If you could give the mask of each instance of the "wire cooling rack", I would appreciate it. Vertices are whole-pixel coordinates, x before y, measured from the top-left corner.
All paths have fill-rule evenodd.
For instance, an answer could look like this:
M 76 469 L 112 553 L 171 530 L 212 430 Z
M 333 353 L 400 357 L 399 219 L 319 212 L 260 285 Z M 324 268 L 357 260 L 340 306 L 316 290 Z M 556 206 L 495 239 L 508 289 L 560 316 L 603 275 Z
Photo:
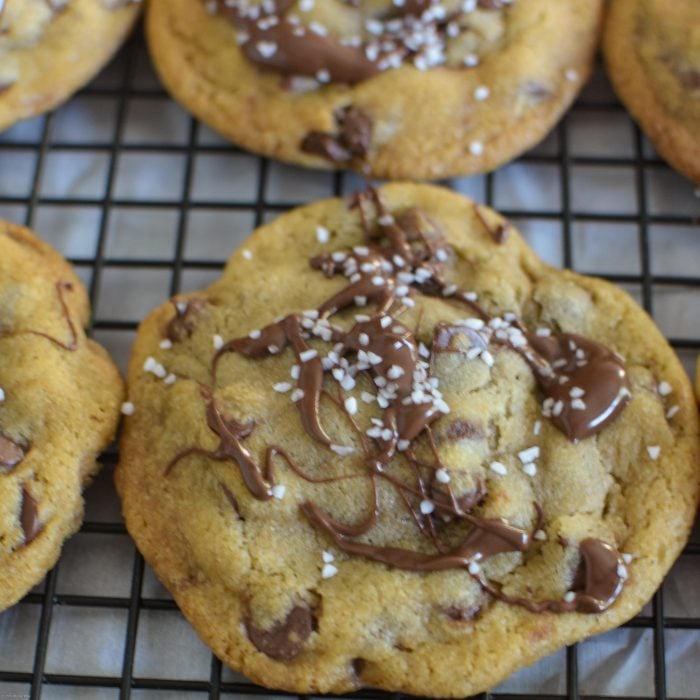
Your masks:
M 0 137 L 0 216 L 32 227 L 70 259 L 89 288 L 94 312 L 90 330 L 124 367 L 139 318 L 171 294 L 204 286 L 217 277 L 226 258 L 252 228 L 296 204 L 349 191 L 359 184 L 355 176 L 301 170 L 251 156 L 222 141 L 171 101 L 153 75 L 141 36 L 137 34 L 96 81 L 55 114 L 19 125 Z M 690 372 L 700 346 L 700 201 L 690 185 L 661 162 L 615 98 L 600 69 L 573 109 L 542 145 L 491 175 L 453 180 L 446 184 L 497 208 L 515 223 L 547 262 L 602 276 L 630 291 L 655 318 Z M 22 602 L 0 616 L 0 698 L 184 700 L 270 694 L 227 669 L 203 647 L 134 548 L 124 528 L 111 480 L 117 454 L 114 448 L 103 457 L 104 470 L 86 494 L 87 516 L 81 531 L 66 545 L 59 565 Z M 561 651 L 512 677 L 483 699 L 636 697 L 641 698 L 700 698 L 700 534 L 698 530 L 652 603 L 623 628 Z M 389 695 L 366 690 L 354 697 L 383 698 Z

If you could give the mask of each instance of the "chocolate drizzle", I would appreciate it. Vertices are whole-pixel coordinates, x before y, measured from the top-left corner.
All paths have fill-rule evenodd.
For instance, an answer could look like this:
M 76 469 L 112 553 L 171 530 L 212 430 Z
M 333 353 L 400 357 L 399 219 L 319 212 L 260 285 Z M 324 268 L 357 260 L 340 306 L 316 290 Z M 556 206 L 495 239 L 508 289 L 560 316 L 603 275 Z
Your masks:
M 59 339 L 51 335 L 41 331 L 20 329 L 18 330 L 4 331 L 0 330 L 0 338 L 27 334 L 42 337 L 48 340 L 53 344 L 64 350 L 71 351 L 77 350 L 78 344 L 78 335 L 76 327 L 71 317 L 69 308 L 65 299 L 65 293 L 73 291 L 73 284 L 65 281 L 58 281 L 55 286 L 62 313 L 69 330 L 71 338 L 68 342 Z
M 366 236 L 366 244 L 347 250 L 321 254 L 310 261 L 311 266 L 328 277 L 343 275 L 349 282 L 317 308 L 286 316 L 251 334 L 225 342 L 212 358 L 211 377 L 215 388 L 220 363 L 232 352 L 255 360 L 292 350 L 296 359 L 296 387 L 289 398 L 296 403 L 302 426 L 311 439 L 342 457 L 362 450 L 364 471 L 319 479 L 308 477 L 281 447 L 269 444 L 261 467 L 243 444 L 256 427 L 225 416 L 209 389 L 203 390 L 208 426 L 221 442 L 211 453 L 196 447 L 180 452 L 166 467 L 167 474 L 185 457 L 194 454 L 235 462 L 251 495 L 260 500 L 272 499 L 275 485 L 274 458 L 279 455 L 296 475 L 312 483 L 327 483 L 349 478 L 369 479 L 373 495 L 368 514 L 360 523 L 340 523 L 310 500 L 299 505 L 306 518 L 344 552 L 395 567 L 419 572 L 463 568 L 493 597 L 534 610 L 598 612 L 612 604 L 622 587 L 621 555 L 608 544 L 589 538 L 579 545 L 585 573 L 584 589 L 571 593 L 570 600 L 534 601 L 504 593 L 484 576 L 482 565 L 491 557 L 510 552 L 526 553 L 535 546 L 530 532 L 501 518 L 484 518 L 476 512 L 487 491 L 482 481 L 465 494 L 457 491 L 436 448 L 431 425 L 450 411 L 433 373 L 435 359 L 442 353 L 463 353 L 490 366 L 495 362 L 488 349 L 493 346 L 520 354 L 530 366 L 544 395 L 543 410 L 573 443 L 600 431 L 621 413 L 631 393 L 622 360 L 599 343 L 570 333 L 545 336 L 530 333 L 514 315 L 494 316 L 478 303 L 475 293 L 463 291 L 446 280 L 445 265 L 452 254 L 437 223 L 415 208 L 393 217 L 373 188 L 356 199 Z M 373 529 L 380 516 L 378 490 L 380 481 L 397 490 L 425 542 L 417 550 L 358 541 Z M 416 332 L 399 318 L 415 304 L 415 294 L 441 297 L 473 314 L 462 322 L 436 324 L 430 348 L 417 341 Z M 321 398 L 332 395 L 324 383 L 332 377 L 339 385 L 339 403 L 359 436 L 355 445 L 337 445 L 321 423 Z M 356 424 L 343 397 L 354 388 L 361 374 L 368 378 L 378 392 L 367 400 L 382 409 L 382 418 L 372 418 L 372 426 L 363 433 Z M 370 313 L 358 313 L 347 331 L 330 320 L 343 311 L 374 305 Z M 316 339 L 334 345 L 324 358 L 311 343 Z M 535 504 L 533 533 L 542 527 L 543 509 Z M 417 441 L 428 447 L 433 459 L 417 456 Z M 376 216 L 372 224 L 367 206 L 375 206 Z

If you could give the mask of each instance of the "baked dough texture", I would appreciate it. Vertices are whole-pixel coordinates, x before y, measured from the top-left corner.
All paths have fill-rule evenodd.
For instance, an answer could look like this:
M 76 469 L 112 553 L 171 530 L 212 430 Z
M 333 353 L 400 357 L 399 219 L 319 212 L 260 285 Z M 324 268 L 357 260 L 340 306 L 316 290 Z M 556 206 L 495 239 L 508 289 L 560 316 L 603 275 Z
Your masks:
M 463 2 L 450 0 L 436 4 L 448 13 L 466 5 L 471 8 L 455 25 L 454 39 L 447 35 L 444 63 L 421 71 L 409 61 L 354 84 L 335 82 L 311 85 L 249 60 L 239 43 L 247 38 L 227 16 L 210 12 L 218 3 L 199 0 L 151 0 L 147 15 L 147 36 L 151 54 L 160 77 L 173 96 L 205 123 L 246 149 L 292 163 L 318 168 L 351 167 L 381 178 L 422 180 L 487 172 L 507 162 L 542 140 L 570 105 L 590 75 L 602 20 L 603 4 L 600 0 L 530 0 Z M 392 2 L 328 0 L 321 2 L 278 2 L 301 24 L 347 42 L 369 33 L 363 28 L 397 10 Z M 309 134 L 337 135 L 347 108 L 354 108 L 371 120 L 371 133 L 365 156 L 332 161 L 301 148 Z M 263 33 L 253 42 L 267 57 L 276 46 Z M 236 0 L 235 5 L 260 6 L 258 0 L 246 3 Z M 405 6 L 432 4 L 412 1 Z
M 604 53 L 609 74 L 616 92 L 661 155 L 669 164 L 700 186 L 700 4 L 692 0 L 612 0 L 606 22 L 604 41 Z
M 102 347 L 87 338 L 82 328 L 88 323 L 89 305 L 85 288 L 65 260 L 25 228 L 0 221 L 0 463 L 0 611 L 15 603 L 43 578 L 57 560 L 64 540 L 80 528 L 83 512 L 82 489 L 98 469 L 97 456 L 115 435 L 123 393 L 122 378 Z
M 139 0 L 69 0 L 65 2 L 50 0 L 4 0 L 0 5 L 0 132 L 20 120 L 36 116 L 55 108 L 88 82 L 107 63 L 129 34 L 140 11 Z
M 485 690 L 518 669 L 565 645 L 624 623 L 648 601 L 684 545 L 696 511 L 700 486 L 698 415 L 691 385 L 677 358 L 649 317 L 625 292 L 603 281 L 547 266 L 497 213 L 447 190 L 425 185 L 394 184 L 352 200 L 327 200 L 292 211 L 254 232 L 230 261 L 221 279 L 206 290 L 179 296 L 152 312 L 140 327 L 129 366 L 128 392 L 135 411 L 126 421 L 116 479 L 128 530 L 199 635 L 224 662 L 265 686 L 303 693 L 343 693 L 366 686 L 430 696 L 466 696 Z M 604 427 L 588 437 L 569 439 L 551 417 L 563 409 L 549 406 L 521 351 L 519 327 L 550 339 L 573 333 L 608 347 L 610 362 L 625 364 L 628 403 Z M 388 422 L 379 399 L 397 390 L 376 376 L 375 338 L 357 333 L 357 357 L 369 367 L 349 381 L 333 348 L 344 331 L 377 312 L 382 293 L 343 295 L 348 284 L 389 285 L 390 261 L 403 271 L 395 288 L 396 302 L 374 329 L 379 334 L 412 337 L 434 380 L 420 390 L 436 407 L 428 427 L 384 458 L 380 454 L 406 426 L 382 436 Z M 484 520 L 511 523 L 529 534 L 531 546 L 444 566 L 418 567 L 435 553 L 430 528 L 446 543 L 483 535 Z M 444 284 L 390 256 L 366 273 L 363 262 L 347 281 L 334 268 L 395 236 L 394 221 L 428 246 Z M 617 588 L 600 612 L 582 612 L 581 573 L 596 579 L 582 552 L 593 537 L 619 552 L 609 573 Z M 313 421 L 313 365 L 324 368 L 318 410 L 327 444 Z M 349 532 L 373 514 L 372 482 L 377 486 L 377 519 L 360 534 Z M 479 527 L 455 520 L 450 492 Z M 375 554 L 399 562 L 407 551 L 415 566 L 386 565 Z M 399 361 L 385 372 L 399 386 L 402 374 Z M 570 395 L 594 401 L 593 385 Z M 323 528 L 318 513 L 326 513 L 335 523 Z M 435 248 L 437 230 L 447 244 Z M 295 336 L 290 323 L 307 330 Z

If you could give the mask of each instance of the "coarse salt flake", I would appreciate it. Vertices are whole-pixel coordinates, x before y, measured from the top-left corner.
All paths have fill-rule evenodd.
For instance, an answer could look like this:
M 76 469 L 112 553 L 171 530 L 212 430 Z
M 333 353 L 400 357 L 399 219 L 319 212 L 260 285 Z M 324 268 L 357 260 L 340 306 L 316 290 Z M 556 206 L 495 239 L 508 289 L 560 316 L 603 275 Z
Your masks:
M 436 471 L 435 476 L 438 482 L 445 484 L 450 482 L 450 475 L 445 469 L 441 468 Z
M 286 486 L 282 484 L 277 484 L 272 487 L 270 492 L 273 497 L 278 500 L 283 499 L 286 492 Z
M 322 575 L 321 573 L 323 579 L 328 579 L 334 577 L 338 572 L 338 568 L 334 565 L 330 563 L 326 563 L 322 569 Z
M 434 504 L 429 500 L 423 500 L 420 504 L 420 510 L 422 514 L 427 515 L 431 514 L 435 509 Z
M 489 464 L 491 470 L 497 474 L 502 475 L 507 475 L 507 470 L 506 466 L 502 463 L 498 461 L 494 461 Z

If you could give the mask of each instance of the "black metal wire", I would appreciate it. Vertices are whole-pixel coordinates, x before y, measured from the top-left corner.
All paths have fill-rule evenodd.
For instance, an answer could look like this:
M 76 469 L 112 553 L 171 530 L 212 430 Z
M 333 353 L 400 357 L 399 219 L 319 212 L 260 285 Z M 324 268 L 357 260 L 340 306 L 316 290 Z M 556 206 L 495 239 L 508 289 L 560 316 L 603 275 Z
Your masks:
M 0 191 L 0 205 L 26 207 L 24 222 L 31 227 L 39 206 L 99 208 L 101 213 L 95 257 L 72 257 L 72 264 L 91 268 L 90 297 L 95 309 L 105 268 L 170 270 L 169 292 L 174 295 L 181 289 L 183 273 L 188 270 L 220 270 L 224 264 L 219 260 L 185 258 L 189 215 L 196 210 L 252 211 L 256 227 L 262 223 L 267 213 L 284 211 L 301 203 L 269 200 L 267 190 L 270 161 L 259 158 L 255 200 L 228 201 L 191 199 L 195 158 L 199 155 L 243 153 L 234 146 L 199 144 L 200 123 L 190 117 L 186 143 L 133 144 L 124 142 L 127 107 L 132 98 L 168 98 L 163 90 L 133 86 L 138 53 L 144 51 L 142 38 L 138 34 L 124 49 L 117 63 L 122 69 L 118 88 L 88 87 L 80 95 L 96 99 L 117 100 L 117 112 L 111 140 L 75 143 L 51 139 L 53 117 L 47 116 L 39 139 L 0 143 L 0 163 L 5 153 L 32 151 L 37 156 L 29 196 L 8 195 Z M 129 700 L 133 690 L 199 691 L 216 700 L 224 693 L 265 695 L 271 692 L 248 682 L 224 682 L 221 662 L 212 655 L 208 680 L 179 680 L 171 678 L 146 678 L 134 676 L 139 625 L 142 611 L 178 611 L 174 601 L 143 596 L 145 564 L 139 553 L 134 552 L 129 597 L 64 594 L 57 592 L 58 565 L 47 577 L 42 593 L 30 593 L 20 604 L 41 608 L 32 671 L 21 672 L 6 670 L 0 657 L 0 682 L 29 685 L 32 700 L 39 700 L 46 686 L 66 686 L 116 689 L 121 700 Z M 653 274 L 649 230 L 654 223 L 670 226 L 698 226 L 698 216 L 651 213 L 648 208 L 647 173 L 668 167 L 658 158 L 644 155 L 642 134 L 634 128 L 634 155 L 630 157 L 575 157 L 569 149 L 568 121 L 566 117 L 557 128 L 557 155 L 525 154 L 520 162 L 557 166 L 561 190 L 561 208 L 541 211 L 499 208 L 508 217 L 562 222 L 562 263 L 572 266 L 573 225 L 577 222 L 625 223 L 637 225 L 641 267 L 640 274 L 612 274 L 598 275 L 615 283 L 639 285 L 644 306 L 651 314 L 654 286 L 700 289 L 700 277 Z M 127 611 L 127 618 L 120 677 L 46 673 L 46 659 L 54 609 L 59 606 Z M 178 216 L 173 257 L 160 258 L 119 258 L 106 255 L 110 215 L 115 208 L 177 209 Z M 183 184 L 179 201 L 119 198 L 113 195 L 120 156 L 131 153 L 182 155 L 185 159 Z M 571 171 L 576 165 L 634 168 L 638 208 L 633 214 L 601 213 L 574 209 L 571 197 Z M 109 155 L 105 193 L 102 197 L 55 197 L 41 194 L 41 183 L 47 154 L 51 151 L 74 153 L 105 152 Z M 664 615 L 662 589 L 654 596 L 651 615 L 639 615 L 623 627 L 653 631 L 654 697 L 666 700 L 665 630 L 700 630 L 699 617 L 672 617 Z M 577 700 L 583 697 L 594 700 L 599 696 L 581 694 L 579 686 L 579 644 L 566 649 L 564 695 L 484 693 L 477 697 L 486 700 Z M 124 320 L 96 317 L 91 320 L 91 331 L 134 331 L 139 319 Z M 81 533 L 97 535 L 127 535 L 122 523 L 85 521 Z M 578 100 L 574 112 L 625 113 L 617 102 Z M 671 345 L 680 350 L 700 351 L 700 330 L 697 336 L 670 338 Z M 401 700 L 401 695 L 365 690 L 352 695 L 356 698 Z M 485 203 L 494 204 L 495 175 L 485 177 Z M 332 193 L 339 196 L 344 190 L 344 174 L 335 172 L 332 176 Z M 106 469 L 112 470 L 118 456 L 113 448 L 102 459 Z M 692 543 L 685 547 L 683 556 L 700 556 L 700 544 Z

